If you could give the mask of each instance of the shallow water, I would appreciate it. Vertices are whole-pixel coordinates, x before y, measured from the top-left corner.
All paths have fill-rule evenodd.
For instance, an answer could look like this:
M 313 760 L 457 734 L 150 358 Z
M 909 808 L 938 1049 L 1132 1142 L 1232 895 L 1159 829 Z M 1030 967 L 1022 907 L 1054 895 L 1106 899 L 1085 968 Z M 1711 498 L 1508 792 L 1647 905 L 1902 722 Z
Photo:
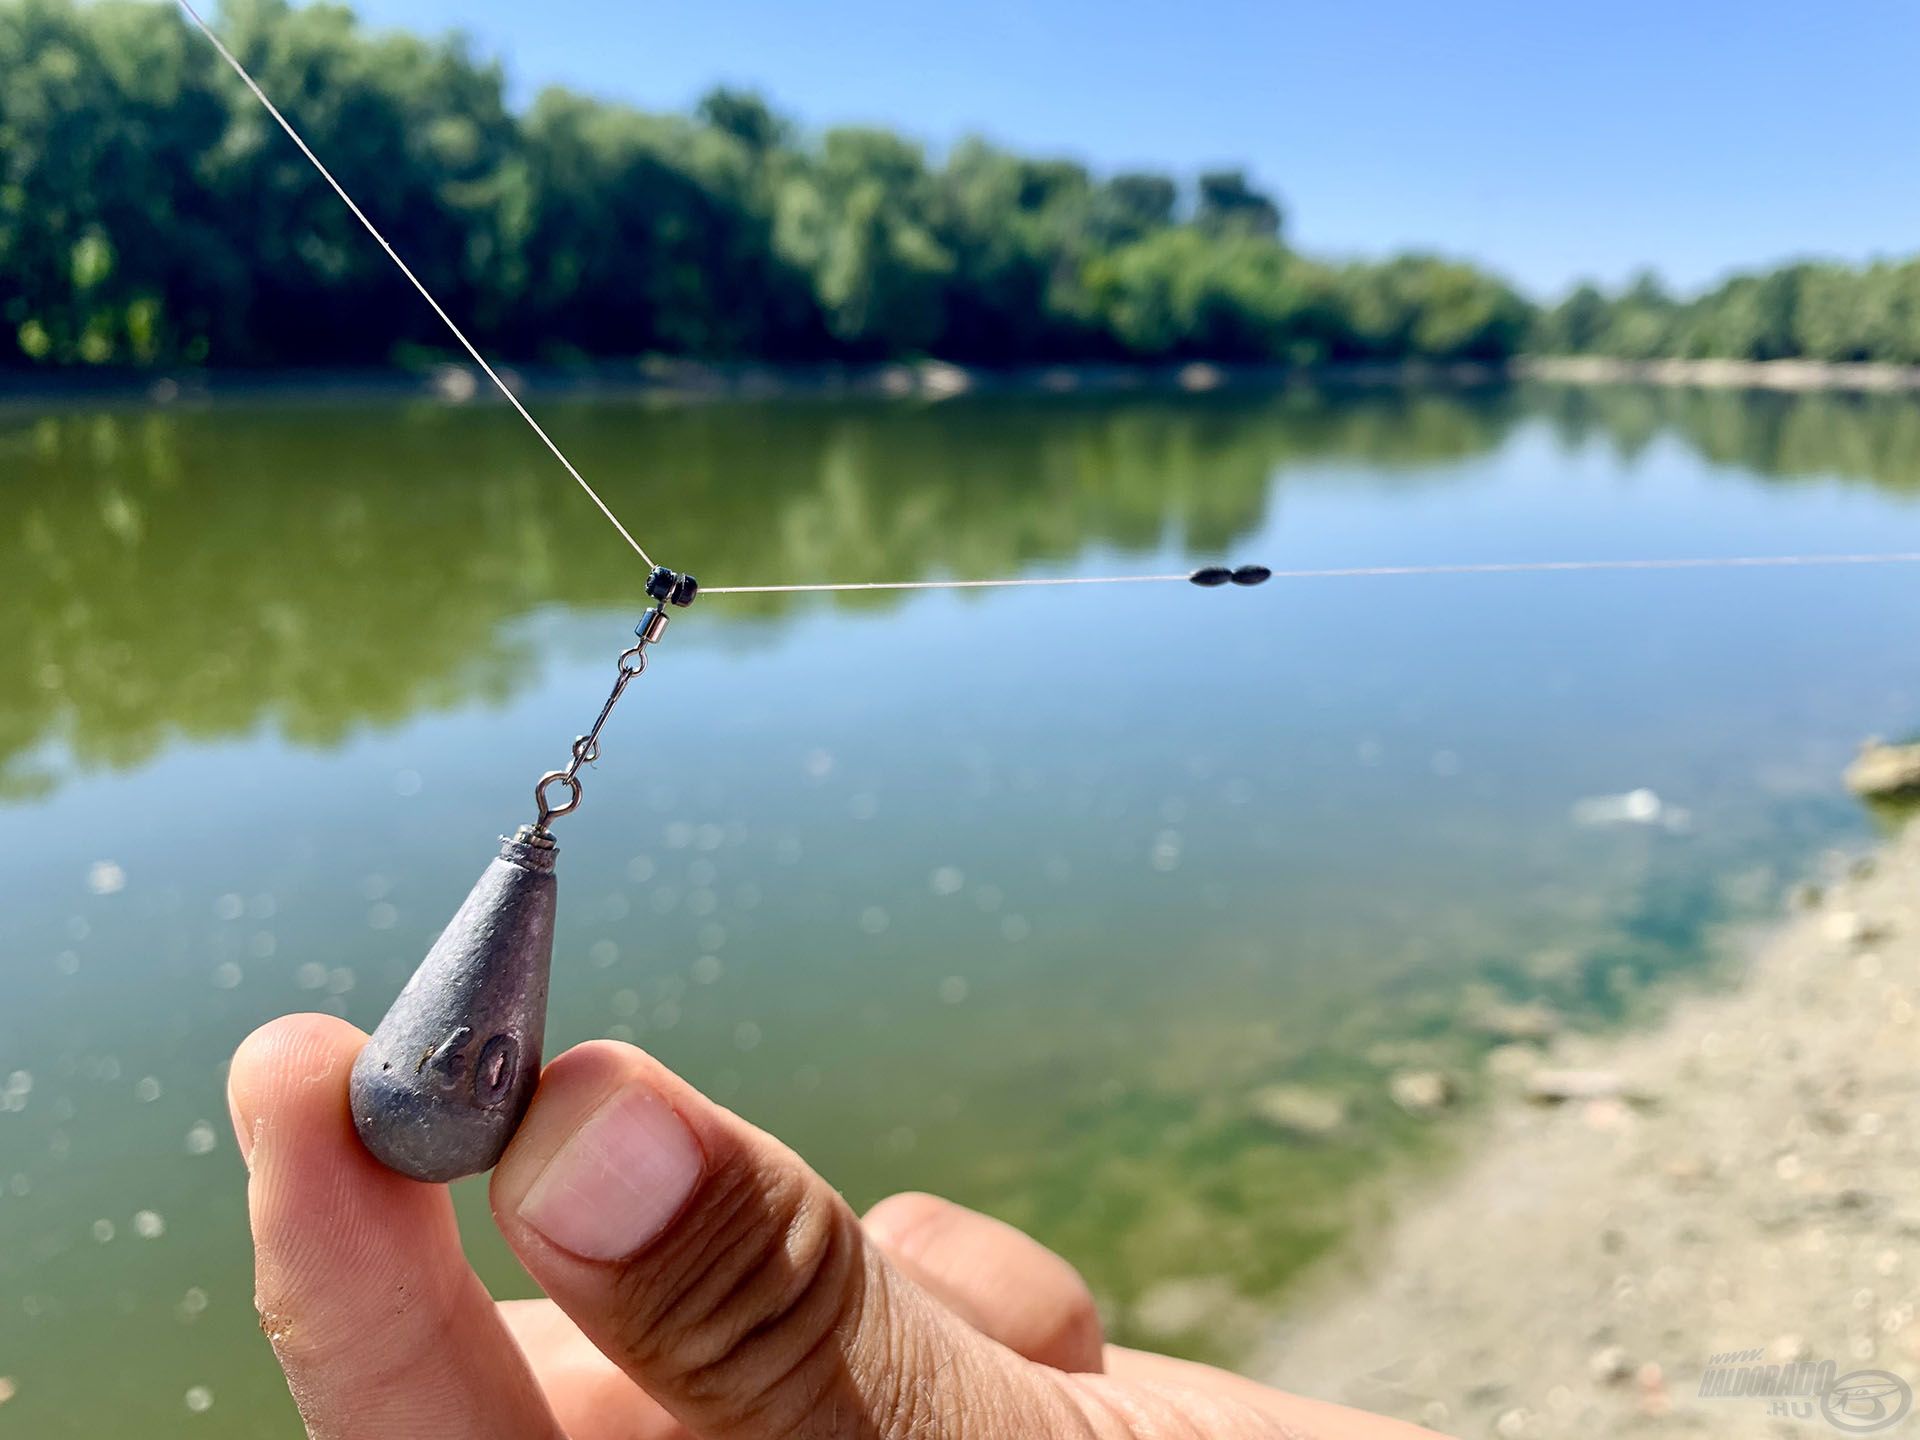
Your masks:
M 1920 716 L 1920 572 L 1894 568 L 1292 582 L 1252 592 L 1120 587 L 783 601 L 712 596 L 676 622 L 610 725 L 580 813 L 565 821 L 552 1047 L 603 1034 L 634 1040 L 802 1150 L 860 1204 L 908 1186 L 941 1190 L 1030 1226 L 1085 1268 L 1125 1326 L 1157 1281 L 1208 1274 L 1269 1294 L 1339 1234 L 1360 1181 L 1422 1136 L 1383 1093 L 1398 1065 L 1440 1064 L 1471 1085 L 1489 1003 L 1542 998 L 1580 1024 L 1621 1015 L 1662 978 L 1700 966 L 1715 923 L 1765 913 L 1817 850 L 1867 833 L 1836 777 L 1861 735 L 1909 731 Z M 573 735 L 593 718 L 640 606 L 637 564 L 509 414 L 491 408 L 241 406 L 0 412 L 0 802 L 12 841 L 0 894 L 0 1383 L 0 1428 L 25 1434 L 287 1434 L 290 1412 L 251 1310 L 242 1180 L 222 1101 L 224 1058 L 252 1025 L 293 1008 L 328 1008 L 370 1026 Z M 1920 549 L 1920 409 L 1884 400 L 1547 391 L 736 405 L 548 404 L 554 431 L 656 555 L 713 583 L 1181 568 L 1222 557 L 1286 566 Z M 1343 1095 L 1346 1128 L 1311 1144 L 1261 1129 L 1245 1097 L 1283 1079 Z M 470 1186 L 462 1198 L 481 1267 L 502 1293 L 524 1293 Z M 1660 797 L 1649 824 L 1580 801 L 1644 788 Z

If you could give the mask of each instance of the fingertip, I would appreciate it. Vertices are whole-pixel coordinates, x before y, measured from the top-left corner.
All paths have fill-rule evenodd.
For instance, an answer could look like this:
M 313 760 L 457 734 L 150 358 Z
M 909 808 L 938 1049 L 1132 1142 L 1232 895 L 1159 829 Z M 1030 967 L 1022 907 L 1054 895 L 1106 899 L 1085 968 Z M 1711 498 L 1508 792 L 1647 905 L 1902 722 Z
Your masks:
M 870 1238 L 901 1270 L 974 1327 L 1028 1359 L 1057 1370 L 1083 1372 L 1100 1370 L 1103 1329 L 1094 1297 L 1078 1271 L 1062 1257 L 1007 1223 L 935 1195 L 909 1191 L 880 1201 L 862 1222 Z
M 573 1095 L 590 1091 L 601 1092 L 616 1088 L 648 1070 L 660 1068 L 646 1053 L 633 1045 L 608 1039 L 596 1039 L 577 1045 L 549 1061 L 544 1069 L 534 1105 L 547 1108 L 565 1102 Z
M 304 1013 L 275 1018 L 253 1031 L 238 1046 L 229 1069 L 227 1091 L 230 1114 L 243 1158 L 251 1165 L 253 1148 L 263 1125 L 284 1123 L 303 1129 L 329 1123 L 342 1111 L 345 1078 L 367 1036 L 338 1016 Z
M 896 1254 L 917 1255 L 920 1248 L 920 1238 L 948 1218 L 950 1212 L 962 1209 L 951 1202 L 927 1192 L 909 1191 L 892 1194 L 873 1205 L 862 1218 L 863 1226 L 875 1240 Z

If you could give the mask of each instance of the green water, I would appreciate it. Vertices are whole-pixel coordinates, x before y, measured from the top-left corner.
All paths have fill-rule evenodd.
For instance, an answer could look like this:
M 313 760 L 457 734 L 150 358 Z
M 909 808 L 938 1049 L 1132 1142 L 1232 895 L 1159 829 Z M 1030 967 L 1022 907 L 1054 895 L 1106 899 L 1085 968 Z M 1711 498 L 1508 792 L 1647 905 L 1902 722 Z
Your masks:
M 1362 1182 L 1422 1131 L 1385 1101 L 1385 1077 L 1408 1062 L 1476 1073 L 1473 1015 L 1493 1000 L 1545 1000 L 1582 1024 L 1621 1015 L 1658 979 L 1701 966 L 1713 924 L 1765 912 L 1820 849 L 1867 833 L 1836 777 L 1858 738 L 1920 720 L 1920 571 L 1895 568 L 1276 583 L 1259 592 L 1104 588 L 777 601 L 712 596 L 677 621 L 609 727 L 581 812 L 565 821 L 552 1043 L 628 1037 L 795 1144 L 860 1204 L 907 1186 L 940 1190 L 1029 1226 L 1084 1268 L 1126 1326 L 1131 1300 L 1160 1279 L 1211 1274 L 1268 1295 L 1338 1235 Z M 423 406 L 34 409 L 0 407 L 0 854 L 0 1378 L 0 1433 L 287 1435 L 292 1415 L 252 1315 L 241 1174 L 221 1099 L 225 1056 L 252 1025 L 289 1009 L 328 1008 L 369 1026 L 600 700 L 641 603 L 636 562 L 508 413 Z M 547 404 L 552 428 L 656 555 L 713 583 L 1181 568 L 1220 556 L 1281 566 L 1920 549 L 1920 409 L 1893 402 L 1618 391 L 711 405 Z M 1347 1128 L 1312 1144 L 1260 1128 L 1245 1096 L 1286 1079 L 1345 1095 Z M 1582 798 L 1653 789 L 1674 824 L 1578 824 Z M 503 1294 L 525 1287 L 467 1192 L 476 1254 Z

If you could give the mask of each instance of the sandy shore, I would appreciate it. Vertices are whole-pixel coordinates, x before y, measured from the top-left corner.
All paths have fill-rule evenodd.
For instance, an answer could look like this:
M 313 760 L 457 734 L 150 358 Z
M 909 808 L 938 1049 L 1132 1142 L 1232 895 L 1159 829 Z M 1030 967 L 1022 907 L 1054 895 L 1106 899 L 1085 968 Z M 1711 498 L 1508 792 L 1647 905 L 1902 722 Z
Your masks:
M 1920 1386 L 1920 1068 L 1920 825 L 1813 894 L 1781 928 L 1754 943 L 1746 978 L 1733 992 L 1688 998 L 1653 1032 L 1603 1038 L 1567 1037 L 1536 1063 L 1585 1073 L 1561 1078 L 1589 1096 L 1547 1104 L 1523 1096 L 1525 1057 L 1504 1056 L 1514 1092 L 1495 1105 L 1470 1159 L 1430 1193 L 1410 1198 L 1389 1230 L 1323 1276 L 1286 1319 L 1253 1372 L 1288 1388 L 1402 1416 L 1460 1436 L 1755 1436 L 1920 1432 L 1920 1415 L 1867 1431 L 1868 1400 L 1852 1433 L 1822 1418 L 1818 1401 L 1701 1395 L 1703 1375 L 1722 1352 L 1760 1352 L 1722 1364 L 1710 1387 L 1758 1367 L 1833 1360 L 1838 1375 L 1879 1368 Z
M 1725 389 L 1752 389 L 1797 392 L 1836 390 L 1841 391 L 1910 393 L 1920 389 L 1920 367 L 1876 362 L 1838 362 L 1811 360 L 1661 359 L 1637 361 L 1605 356 L 1518 356 L 1508 368 L 1511 377 L 1577 385 L 1631 384 Z
M 885 363 L 790 365 L 706 362 L 658 357 L 570 366 L 500 364 L 499 373 L 517 395 L 545 398 L 646 398 L 670 402 L 813 397 L 937 401 L 971 393 L 1066 396 L 1280 389 L 1295 385 L 1341 388 L 1481 388 L 1528 380 L 1567 385 L 1642 385 L 1787 391 L 1920 392 L 1920 366 L 1792 360 L 1672 359 L 1634 361 L 1611 356 L 1521 356 L 1502 362 L 1357 362 L 1306 366 L 1188 363 L 1148 364 L 1068 364 L 985 369 L 930 360 Z M 367 368 L 155 372 L 121 369 L 0 373 L 0 413 L 66 404 L 170 405 L 260 401 L 349 404 L 398 397 L 452 404 L 497 404 L 497 397 L 477 369 L 462 363 Z

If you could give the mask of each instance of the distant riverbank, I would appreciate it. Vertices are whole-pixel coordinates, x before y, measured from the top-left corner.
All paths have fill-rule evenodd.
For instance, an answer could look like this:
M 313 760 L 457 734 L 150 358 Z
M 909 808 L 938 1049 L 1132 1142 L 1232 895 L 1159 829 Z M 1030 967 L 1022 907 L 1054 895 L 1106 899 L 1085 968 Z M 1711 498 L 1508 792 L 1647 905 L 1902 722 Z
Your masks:
M 1751 361 L 1728 359 L 1675 359 L 1631 360 L 1600 356 L 1539 356 L 1518 358 L 1505 369 L 1513 378 L 1577 385 L 1629 384 L 1734 389 L 1755 389 L 1797 392 L 1821 391 L 1905 392 L 1920 390 L 1920 366 L 1802 360 Z
M 1225 389 L 1281 388 L 1288 385 L 1481 387 L 1505 383 L 1512 377 L 1502 364 L 1391 363 L 1322 367 L 1234 366 L 1195 361 L 1176 365 L 1064 365 L 1004 368 L 963 367 L 933 360 L 865 365 L 772 366 L 752 363 L 722 364 L 656 358 L 578 367 L 497 365 L 496 370 L 516 394 L 603 399 L 631 396 L 667 399 L 889 398 L 939 400 L 972 393 L 1051 395 L 1165 393 L 1203 393 Z M 453 404 L 495 402 L 498 396 L 477 366 L 450 364 L 369 369 L 214 370 L 159 373 L 121 370 L 0 373 L 0 407 L 69 402 L 171 403 L 284 398 L 320 402 L 413 397 Z
M 1277 389 L 1290 386 L 1483 388 L 1528 381 L 1575 386 L 1645 385 L 1684 388 L 1901 393 L 1920 391 L 1920 367 L 1799 361 L 1630 360 L 1593 356 L 1533 356 L 1502 363 L 1386 363 L 1303 367 L 1223 365 L 1200 361 L 1168 366 L 1070 365 L 999 368 L 964 367 L 933 360 L 865 365 L 778 366 L 653 359 L 579 367 L 501 365 L 497 370 L 517 394 L 602 399 L 626 396 L 674 401 L 797 398 L 887 398 L 935 401 L 973 393 L 1074 396 Z M 76 402 L 158 404 L 286 399 L 306 403 L 348 403 L 372 399 L 417 398 L 450 404 L 491 403 L 498 398 L 482 373 L 471 365 L 439 364 L 409 367 L 151 372 L 120 370 L 0 373 L 0 410 Z

